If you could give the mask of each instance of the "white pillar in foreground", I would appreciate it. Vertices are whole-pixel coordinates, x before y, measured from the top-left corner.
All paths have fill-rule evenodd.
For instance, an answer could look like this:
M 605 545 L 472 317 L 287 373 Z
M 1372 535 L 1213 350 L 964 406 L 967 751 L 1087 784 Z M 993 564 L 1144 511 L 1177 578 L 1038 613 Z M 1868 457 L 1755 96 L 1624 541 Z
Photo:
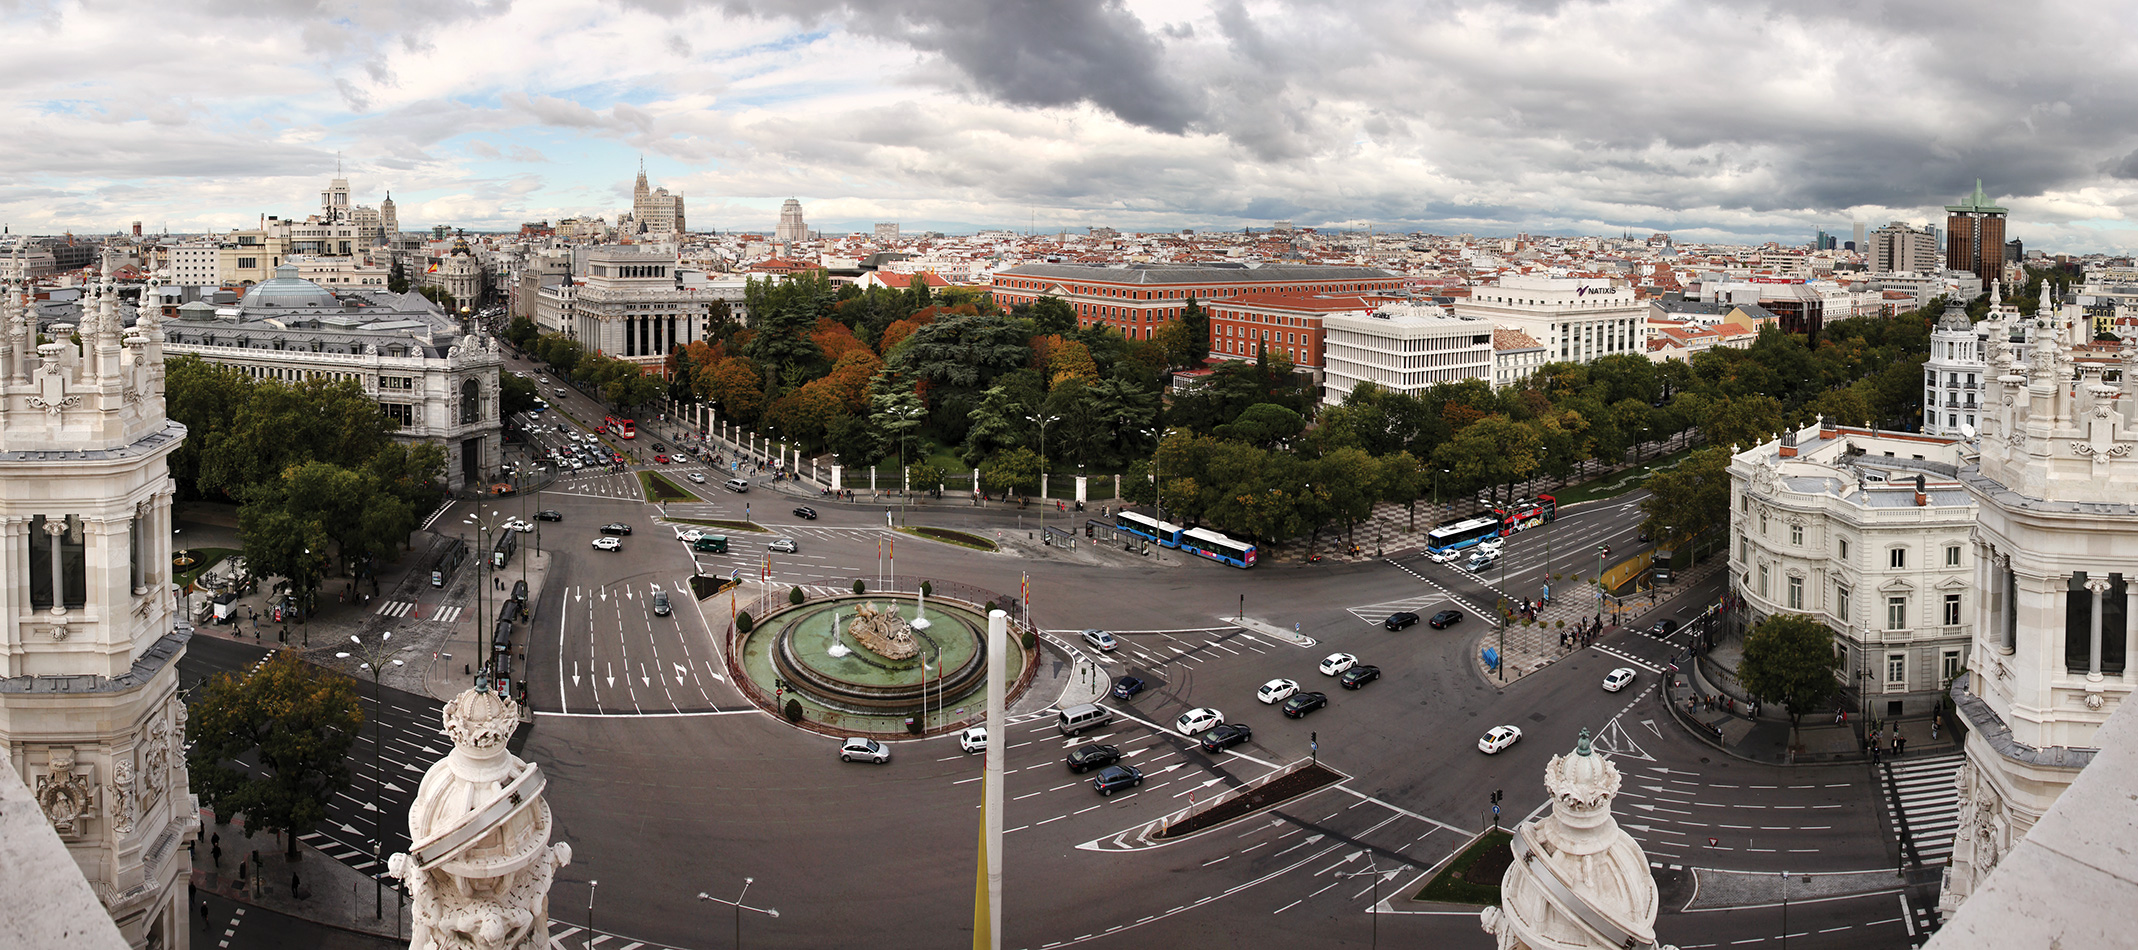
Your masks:
M 974 930 L 974 950 L 1000 950 L 1002 915 L 1002 865 L 1004 778 L 1006 735 L 1002 728 L 1006 698 L 1006 672 L 1005 651 L 1009 645 L 1007 612 L 997 608 L 988 614 L 988 635 L 987 724 L 990 731 L 985 757 L 983 785 L 983 818 L 980 873 L 985 894 L 976 895 Z

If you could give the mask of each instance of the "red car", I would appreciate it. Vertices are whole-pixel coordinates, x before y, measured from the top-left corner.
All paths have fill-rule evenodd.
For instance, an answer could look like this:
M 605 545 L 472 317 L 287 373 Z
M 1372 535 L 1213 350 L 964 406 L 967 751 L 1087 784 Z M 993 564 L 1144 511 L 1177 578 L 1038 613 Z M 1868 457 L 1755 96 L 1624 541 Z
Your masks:
M 670 457 L 664 454 L 656 454 L 655 459 L 656 463 L 666 464 L 671 462 Z

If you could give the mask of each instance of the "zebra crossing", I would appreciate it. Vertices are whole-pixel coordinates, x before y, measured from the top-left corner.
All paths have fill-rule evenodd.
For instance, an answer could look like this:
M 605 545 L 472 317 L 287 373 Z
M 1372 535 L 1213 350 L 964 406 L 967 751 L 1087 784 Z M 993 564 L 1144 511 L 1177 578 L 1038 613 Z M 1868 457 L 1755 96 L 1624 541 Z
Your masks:
M 1897 840 L 1905 832 L 1921 861 L 1927 865 L 1947 860 L 1953 849 L 1953 841 L 1957 828 L 1959 805 L 1955 777 L 1965 761 L 1964 753 L 1955 752 L 1921 759 L 1888 760 L 1882 764 L 1887 781 L 1889 804 L 1896 816 L 1895 831 Z
M 666 945 L 633 940 L 610 933 L 595 931 L 590 940 L 585 928 L 564 923 L 552 917 L 549 922 L 549 947 L 553 950 L 581 950 L 585 948 L 608 948 L 612 950 L 677 950 Z
M 387 601 L 376 611 L 378 615 L 397 618 L 408 617 L 418 604 L 411 601 Z M 430 617 L 417 619 L 427 619 L 443 623 L 453 622 L 464 609 L 459 606 L 447 606 L 436 609 Z

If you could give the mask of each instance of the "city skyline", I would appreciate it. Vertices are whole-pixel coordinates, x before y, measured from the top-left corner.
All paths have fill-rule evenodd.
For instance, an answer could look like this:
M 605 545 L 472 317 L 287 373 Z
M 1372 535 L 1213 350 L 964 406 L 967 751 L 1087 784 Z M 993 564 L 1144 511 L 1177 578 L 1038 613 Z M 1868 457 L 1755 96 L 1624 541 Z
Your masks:
M 842 1 L 701 3 L 638 0 L 589 7 L 374 4 L 344 9 L 230 10 L 60 3 L 10 8 L 0 43 L 15 64 L 12 149 L 0 217 L 16 233 L 222 230 L 311 209 L 309 197 L 340 163 L 360 204 L 394 193 L 405 226 L 505 230 L 525 221 L 628 211 L 639 157 L 655 183 L 688 196 L 693 229 L 772 232 L 785 198 L 799 198 L 813 229 L 834 236 L 899 221 L 907 231 L 1240 229 L 1288 219 L 1300 226 L 1493 235 L 1669 232 L 1683 242 L 1803 242 L 1862 223 L 1932 223 L 1979 178 L 2030 248 L 2081 253 L 2138 249 L 2138 137 L 2114 24 L 2072 31 L 2069 18 L 1879 9 L 1728 8 L 1665 3 L 1376 5 L 1095 3 L 1003 6 L 969 1 L 905 4 L 893 12 Z

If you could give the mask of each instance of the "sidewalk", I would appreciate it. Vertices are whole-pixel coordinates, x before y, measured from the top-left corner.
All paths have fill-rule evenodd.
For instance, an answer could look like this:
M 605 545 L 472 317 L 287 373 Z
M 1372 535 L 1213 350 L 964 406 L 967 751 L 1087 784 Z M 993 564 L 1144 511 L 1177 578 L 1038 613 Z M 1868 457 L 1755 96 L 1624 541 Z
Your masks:
M 276 836 L 262 833 L 248 839 L 242 814 L 227 824 L 216 824 L 211 809 L 202 809 L 203 838 L 193 845 L 192 885 L 195 890 L 345 930 L 406 942 L 411 938 L 407 909 L 390 879 L 381 890 L 369 876 L 300 841 L 297 861 L 288 860 Z M 237 868 L 257 850 L 262 861 L 257 876 L 247 867 L 246 886 L 240 887 Z M 221 867 L 217 868 L 210 835 L 219 836 L 222 850 Z M 302 889 L 292 894 L 293 874 Z M 376 908 L 383 911 L 383 917 L 373 915 Z
M 1490 626 L 1473 645 L 1470 658 L 1480 673 L 1494 683 L 1512 683 L 1580 650 L 1579 641 L 1562 648 L 1559 634 L 1575 629 L 1581 621 L 1603 617 L 1603 634 L 1630 626 L 1641 627 L 1658 617 L 1674 615 L 1682 609 L 1677 600 L 1699 589 L 1702 584 L 1724 571 L 1727 559 L 1717 553 L 1679 575 L 1677 580 L 1660 591 L 1652 607 L 1628 596 L 1617 614 L 1607 605 L 1599 606 L 1594 588 L 1578 582 L 1563 582 L 1567 591 L 1536 613 L 1533 623 L 1512 622 L 1504 630 L 1504 646 L 1499 629 Z M 1505 679 L 1483 661 L 1482 650 L 1488 646 L 1500 650 Z M 1490 612 L 1495 604 L 1475 604 L 1489 624 L 1497 621 Z
M 1774 704 L 1762 704 L 1755 719 L 1743 702 L 1732 703 L 1702 677 L 1697 664 L 1680 662 L 1682 669 L 1665 680 L 1664 695 L 1676 721 L 1694 737 L 1735 758 L 1767 764 L 1798 764 L 1869 761 L 1873 758 L 1863 740 L 1862 723 L 1853 718 L 1842 724 L 1826 713 L 1806 715 L 1796 729 L 1794 747 L 1786 710 Z M 1892 760 L 1891 741 L 1896 731 L 1904 740 L 1900 759 L 1948 753 L 1958 749 L 1958 737 L 1948 723 L 1932 739 L 1933 719 L 1927 717 L 1886 720 L 1880 724 L 1884 739 L 1878 759 Z

